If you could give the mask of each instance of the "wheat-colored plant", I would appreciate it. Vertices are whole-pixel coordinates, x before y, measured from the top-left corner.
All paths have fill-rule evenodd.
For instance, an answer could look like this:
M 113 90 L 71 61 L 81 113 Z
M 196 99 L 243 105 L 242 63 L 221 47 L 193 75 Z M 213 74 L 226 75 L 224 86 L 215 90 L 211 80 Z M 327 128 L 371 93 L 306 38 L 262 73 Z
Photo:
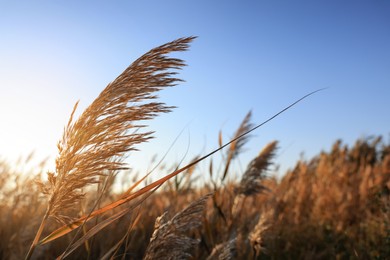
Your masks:
M 232 208 L 232 214 L 233 218 L 236 218 L 241 210 L 246 197 L 260 193 L 269 189 L 263 185 L 263 182 L 266 177 L 266 172 L 268 168 L 272 163 L 273 158 L 277 147 L 277 141 L 273 141 L 266 145 L 256 158 L 251 161 L 242 177 L 240 182 L 238 186 L 235 190 L 236 194 Z
M 191 257 L 191 255 L 188 251 L 198 244 L 199 240 L 190 237 L 185 233 L 202 225 L 203 214 L 202 214 L 206 203 L 211 194 L 209 194 L 204 196 L 192 203 L 186 208 L 178 213 L 170 220 L 168 220 L 166 212 L 161 216 L 156 219 L 154 231 L 144 257 L 143 260 L 162 259 L 168 259 L 172 260 L 179 259 L 187 259 Z
M 215 246 L 210 254 L 207 258 L 207 260 L 231 260 L 236 259 L 237 255 L 236 237 L 226 242 L 219 244 Z
M 253 195 L 261 192 L 267 189 L 262 183 L 266 176 L 266 172 L 269 167 L 272 163 L 272 160 L 275 155 L 276 150 L 278 141 L 272 141 L 266 145 L 256 158 L 251 161 L 248 165 L 247 169 L 244 174 L 237 189 L 237 194 L 242 194 L 246 196 Z
M 232 160 L 236 158 L 242 151 L 244 146 L 249 140 L 250 136 L 249 134 L 245 134 L 253 128 L 253 124 L 251 122 L 252 113 L 253 112 L 249 111 L 241 123 L 239 127 L 236 131 L 233 138 L 232 139 L 236 141 L 231 142 L 231 143 L 227 152 L 225 168 L 222 177 L 222 181 L 225 179 L 229 170 Z M 219 136 L 219 140 L 220 148 L 222 145 L 222 137 L 221 132 Z
M 161 113 L 169 112 L 171 108 L 162 103 L 152 101 L 157 97 L 155 93 L 164 88 L 176 85 L 181 80 L 173 76 L 177 73 L 171 69 L 179 69 L 185 65 L 181 59 L 166 57 L 170 52 L 187 50 L 190 43 L 195 37 L 189 37 L 176 40 L 153 49 L 132 63 L 125 71 L 106 87 L 94 101 L 80 116 L 77 120 L 73 120 L 78 103 L 76 103 L 62 138 L 58 144 L 58 153 L 55 172 L 48 173 L 48 182 L 40 185 L 42 192 L 49 197 L 47 209 L 26 258 L 30 258 L 38 242 L 47 220 L 51 217 L 63 222 L 69 222 L 68 216 L 60 214 L 65 209 L 71 207 L 84 197 L 82 189 L 99 181 L 99 177 L 104 175 L 109 171 L 116 171 L 127 169 L 127 165 L 115 159 L 122 157 L 128 152 L 136 149 L 135 145 L 146 141 L 152 138 L 152 132 L 138 132 L 143 126 L 142 121 L 149 120 Z
M 269 216 L 273 212 L 269 212 L 269 213 L 261 215 L 256 225 L 251 232 L 248 237 L 250 243 L 254 252 L 254 259 L 256 259 L 260 254 L 261 250 L 263 250 L 263 240 L 264 242 L 263 235 L 264 231 L 265 231 L 269 228 L 269 224 L 267 223 L 266 223 Z

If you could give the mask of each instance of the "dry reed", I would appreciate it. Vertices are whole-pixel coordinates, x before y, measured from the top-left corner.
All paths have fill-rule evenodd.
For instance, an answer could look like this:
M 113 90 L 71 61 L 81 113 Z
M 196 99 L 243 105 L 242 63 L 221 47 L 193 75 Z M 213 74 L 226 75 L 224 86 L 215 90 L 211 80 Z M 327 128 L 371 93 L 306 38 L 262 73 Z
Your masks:
M 222 182 L 213 181 L 213 186 L 197 187 L 191 184 L 196 164 L 215 153 L 218 149 L 202 157 L 196 157 L 192 163 L 135 192 L 134 191 L 143 178 L 136 179 L 125 194 L 119 195 L 109 189 L 106 198 L 114 202 L 93 212 L 90 216 L 103 216 L 91 226 L 84 226 L 85 231 L 75 243 L 68 244 L 69 238 L 62 236 L 88 220 L 88 216 L 78 219 L 77 223 L 57 229 L 64 234 L 49 235 L 47 240 L 52 242 L 40 247 L 34 256 L 43 259 L 51 259 L 62 253 L 61 257 L 70 256 L 74 259 L 97 258 L 149 259 L 161 258 L 238 259 L 386 259 L 390 254 L 390 146 L 381 139 L 360 139 L 351 148 L 339 141 L 334 144 L 330 152 L 322 152 L 311 160 L 298 162 L 295 168 L 286 173 L 280 180 L 267 174 L 267 169 L 274 158 L 277 142 L 270 142 L 248 166 L 239 182 L 223 182 L 230 170 L 230 164 L 242 151 L 249 133 L 297 103 L 301 99 L 254 128 L 250 122 L 251 112 L 246 116 L 230 142 L 224 145 L 220 134 L 220 149 L 229 146 L 224 167 L 216 175 L 210 162 L 210 177 L 222 176 Z M 182 60 L 165 57 L 169 52 L 186 50 L 193 37 L 180 39 L 153 49 L 136 61 L 111 83 L 77 120 L 72 120 L 75 115 L 76 105 L 58 147 L 59 151 L 55 171 L 48 174 L 48 183 L 41 185 L 41 190 L 50 197 L 46 215 L 38 193 L 31 184 L 33 179 L 13 178 L 16 173 L 4 162 L 0 160 L 0 239 L 0 259 L 19 259 L 26 250 L 26 242 L 34 233 L 32 227 L 36 226 L 37 216 L 44 216 L 27 257 L 31 257 L 48 219 L 53 218 L 61 222 L 67 222 L 75 216 L 63 210 L 70 207 L 79 210 L 75 203 L 84 199 L 86 205 L 93 205 L 104 189 L 99 189 L 96 196 L 84 196 L 88 186 L 105 180 L 108 175 L 127 168 L 120 160 L 127 152 L 136 149 L 135 145 L 152 137 L 151 132 L 140 133 L 141 123 L 171 109 L 161 103 L 153 102 L 156 91 L 175 84 L 179 81 L 171 70 L 181 68 L 184 64 Z M 156 190 L 169 179 L 187 170 L 188 175 L 175 179 L 167 189 Z M 214 193 L 212 203 L 205 203 L 209 195 L 196 200 L 200 194 Z M 165 210 L 179 212 L 170 220 Z M 87 243 L 92 236 L 96 237 L 94 243 Z M 104 228 L 109 229 L 103 235 L 100 231 Z M 190 201 L 195 201 L 183 210 Z M 60 250 L 69 245 L 65 252 Z M 107 185 L 113 185 L 110 179 Z
M 178 213 L 170 220 L 167 219 L 167 211 L 161 216 L 156 219 L 154 231 L 144 257 L 145 260 L 158 259 L 168 259 L 172 260 L 177 259 L 186 259 L 192 256 L 187 252 L 201 242 L 196 239 L 192 238 L 185 234 L 187 232 L 201 226 L 203 217 L 202 214 L 207 200 L 211 194 L 204 196 L 192 203 L 186 208 Z
M 63 222 L 69 222 L 68 216 L 62 215 L 61 211 L 72 206 L 84 197 L 82 189 L 99 181 L 99 176 L 105 175 L 109 171 L 117 171 L 127 169 L 125 165 L 116 159 L 122 157 L 128 152 L 135 149 L 135 145 L 146 141 L 151 138 L 152 132 L 138 132 L 139 128 L 145 127 L 138 122 L 152 119 L 160 113 L 169 112 L 171 108 L 162 103 L 152 102 L 156 98 L 155 93 L 163 88 L 176 85 L 180 80 L 174 77 L 176 73 L 171 69 L 179 69 L 185 65 L 182 60 L 165 56 L 170 52 L 186 50 L 194 37 L 189 37 L 176 40 L 151 50 L 132 63 L 124 72 L 105 88 L 102 92 L 77 120 L 72 121 L 77 107 L 77 102 L 74 108 L 61 140 L 58 144 L 59 155 L 56 160 L 56 172 L 48 174 L 48 184 L 41 184 L 41 191 L 49 196 L 48 207 L 26 258 L 30 258 L 39 240 L 47 219 L 51 217 Z

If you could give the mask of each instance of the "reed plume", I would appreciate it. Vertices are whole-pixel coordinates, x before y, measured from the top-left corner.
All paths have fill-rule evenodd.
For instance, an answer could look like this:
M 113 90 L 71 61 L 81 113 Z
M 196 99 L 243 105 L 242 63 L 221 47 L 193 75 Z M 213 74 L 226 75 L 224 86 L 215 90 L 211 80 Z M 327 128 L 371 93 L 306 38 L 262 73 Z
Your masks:
M 166 54 L 176 51 L 186 51 L 194 37 L 189 37 L 176 40 L 153 49 L 142 56 L 134 62 L 120 75 L 104 89 L 101 93 L 76 121 L 73 120 L 78 103 L 76 103 L 63 135 L 57 146 L 59 154 L 56 160 L 56 171 L 48 174 L 48 183 L 40 184 L 42 192 L 49 197 L 48 207 L 40 227 L 33 242 L 27 258 L 31 257 L 32 252 L 39 239 L 47 219 L 52 217 L 62 222 L 68 221 L 68 217 L 61 215 L 61 211 L 72 206 L 84 197 L 82 189 L 99 181 L 99 177 L 104 176 L 107 172 L 127 169 L 126 165 L 117 159 L 122 157 L 129 151 L 136 150 L 135 145 L 146 141 L 152 138 L 152 132 L 139 132 L 139 129 L 145 127 L 140 121 L 149 120 L 161 113 L 169 112 L 172 108 L 163 103 L 153 102 L 157 97 L 155 93 L 164 88 L 176 85 L 181 80 L 173 76 L 177 73 L 171 70 L 181 68 L 186 64 L 180 59 L 167 57 Z
M 266 177 L 266 172 L 268 168 L 271 164 L 277 147 L 277 141 L 272 141 L 265 146 L 256 158 L 251 161 L 248 165 L 247 169 L 244 174 L 238 186 L 235 190 L 236 194 L 232 208 L 232 214 L 233 218 L 237 218 L 241 210 L 247 196 L 251 196 L 263 192 L 269 189 L 263 185 L 263 181 Z
M 272 160 L 275 155 L 275 153 L 277 146 L 278 141 L 273 141 L 266 145 L 256 158 L 251 161 L 248 165 L 247 169 L 244 174 L 237 189 L 237 193 L 247 196 L 259 193 L 267 189 L 266 187 L 262 185 L 262 180 L 266 177 L 265 173 L 268 168 L 272 163 L 271 159 Z
M 249 140 L 250 136 L 249 133 L 251 129 L 253 128 L 253 124 L 251 122 L 252 113 L 253 112 L 249 111 L 236 131 L 231 143 L 227 152 L 227 157 L 225 169 L 222 178 L 222 182 L 226 177 L 232 160 L 237 157 L 237 156 L 242 150 L 244 146 Z M 220 148 L 222 145 L 222 137 L 220 132 L 219 138 Z
M 269 227 L 270 226 L 266 224 L 267 218 L 269 218 L 269 216 L 262 214 L 259 219 L 256 225 L 252 231 L 249 235 L 248 238 L 254 252 L 254 259 L 258 259 L 257 258 L 260 254 L 260 252 L 264 249 L 263 246 L 263 234 Z
M 221 260 L 229 260 L 236 259 L 237 257 L 236 237 L 226 242 L 216 245 L 213 249 L 211 253 L 207 258 L 207 260 L 212 260 L 216 259 Z
M 178 213 L 169 221 L 166 212 L 161 216 L 156 219 L 155 225 L 155 229 L 150 240 L 147 250 L 144 257 L 144 260 L 151 259 L 187 259 L 191 257 L 191 255 L 188 251 L 197 245 L 199 241 L 186 235 L 185 232 L 187 232 L 202 225 L 202 221 L 203 217 L 202 213 L 206 203 L 211 194 L 209 194 L 204 196 L 192 203 L 186 208 Z

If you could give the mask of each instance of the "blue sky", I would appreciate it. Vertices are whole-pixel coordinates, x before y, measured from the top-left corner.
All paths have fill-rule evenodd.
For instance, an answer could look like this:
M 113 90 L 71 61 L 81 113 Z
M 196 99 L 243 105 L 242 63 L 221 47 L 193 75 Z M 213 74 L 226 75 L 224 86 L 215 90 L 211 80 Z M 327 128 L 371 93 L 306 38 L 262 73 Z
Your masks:
M 11 161 L 35 151 L 37 160 L 49 156 L 53 166 L 58 141 L 75 102 L 80 99 L 81 110 L 91 103 L 104 87 L 117 76 L 135 59 L 152 48 L 183 36 L 198 36 L 188 52 L 176 55 L 186 60 L 188 65 L 179 75 L 187 81 L 174 88 L 165 90 L 159 94 L 162 102 L 179 107 L 171 113 L 163 115 L 151 122 L 149 130 L 156 130 L 156 139 L 138 147 L 142 151 L 129 155 L 129 165 L 144 172 L 154 154 L 161 157 L 183 129 L 183 133 L 165 160 L 167 166 L 180 160 L 189 151 L 184 161 L 188 163 L 196 154 L 203 154 L 217 147 L 218 133 L 221 129 L 226 141 L 230 138 L 247 112 L 253 110 L 253 123 L 260 123 L 300 97 L 318 88 L 329 87 L 327 90 L 316 94 L 256 131 L 236 165 L 237 169 L 244 168 L 249 160 L 256 156 L 265 144 L 275 139 L 281 142 L 275 162 L 281 165 L 282 170 L 292 167 L 303 151 L 307 159 L 323 150 L 329 150 L 333 142 L 339 138 L 351 145 L 357 138 L 372 135 L 383 135 L 388 141 L 390 126 L 389 117 L 390 75 L 390 2 L 386 1 L 118 1 L 112 2 L 102 1 L 0 1 L 0 107 L 1 115 L 0 142 L 0 156 Z

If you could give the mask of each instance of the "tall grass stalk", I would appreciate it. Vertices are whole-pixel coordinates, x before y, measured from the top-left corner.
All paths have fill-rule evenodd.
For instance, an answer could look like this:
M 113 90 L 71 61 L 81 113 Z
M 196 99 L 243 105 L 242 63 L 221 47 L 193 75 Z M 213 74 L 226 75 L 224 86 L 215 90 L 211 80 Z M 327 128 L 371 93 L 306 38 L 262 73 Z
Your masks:
M 139 121 L 149 120 L 161 113 L 169 112 L 171 108 L 162 103 L 153 102 L 156 97 L 155 92 L 167 87 L 174 86 L 181 80 L 173 76 L 177 73 L 171 69 L 179 69 L 185 65 L 181 59 L 167 57 L 166 54 L 176 51 L 186 51 L 194 37 L 189 37 L 176 40 L 153 49 L 139 58 L 111 83 L 110 83 L 76 121 L 72 120 L 77 108 L 77 102 L 74 108 L 61 140 L 58 144 L 59 155 L 56 160 L 56 171 L 48 174 L 48 184 L 41 183 L 41 191 L 49 197 L 47 209 L 26 258 L 29 259 L 32 255 L 45 226 L 46 221 L 50 217 L 64 223 L 69 223 L 69 217 L 61 214 L 63 210 L 69 208 L 82 199 L 84 195 L 81 190 L 87 186 L 99 182 L 99 176 L 104 176 L 107 171 L 118 171 L 127 169 L 127 165 L 115 159 L 123 157 L 129 151 L 136 150 L 135 145 L 149 140 L 152 136 L 152 132 L 138 132 L 139 128 L 145 127 Z

